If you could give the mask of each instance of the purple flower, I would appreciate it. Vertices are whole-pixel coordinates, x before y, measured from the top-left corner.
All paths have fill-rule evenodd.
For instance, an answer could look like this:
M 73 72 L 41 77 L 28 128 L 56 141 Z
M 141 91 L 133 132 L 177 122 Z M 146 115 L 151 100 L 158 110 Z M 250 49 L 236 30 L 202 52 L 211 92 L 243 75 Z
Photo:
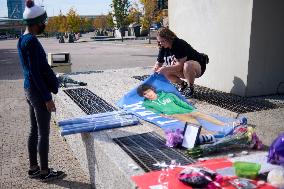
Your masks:
M 264 147 L 262 142 L 259 138 L 255 132 L 252 134 L 251 148 L 254 149 L 260 150 L 264 148 L 262 147 Z
M 169 147 L 175 147 L 179 144 L 182 143 L 183 139 L 182 131 L 179 129 L 175 130 L 174 132 L 174 130 L 170 131 L 166 131 L 166 145 Z

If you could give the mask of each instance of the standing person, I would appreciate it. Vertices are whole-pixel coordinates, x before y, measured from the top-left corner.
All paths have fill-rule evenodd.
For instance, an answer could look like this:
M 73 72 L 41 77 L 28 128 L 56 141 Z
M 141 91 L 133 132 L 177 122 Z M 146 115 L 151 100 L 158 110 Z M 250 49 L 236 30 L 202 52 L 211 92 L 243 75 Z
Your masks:
M 210 61 L 207 55 L 198 52 L 189 44 L 185 41 L 177 37 L 170 29 L 166 28 L 160 28 L 157 33 L 157 38 L 158 44 L 160 48 L 158 56 L 157 61 L 154 67 L 154 71 L 163 74 L 170 81 L 179 85 L 179 91 L 181 92 L 185 90 L 189 86 L 190 91 L 189 93 L 190 97 L 194 91 L 194 84 L 195 78 L 201 77 L 204 73 L 206 69 L 206 64 Z M 165 61 L 165 57 L 171 57 L 171 65 L 164 67 L 163 64 Z M 187 79 L 185 81 L 180 78 Z
M 28 149 L 30 165 L 30 169 L 28 172 L 29 178 L 39 178 L 43 181 L 48 181 L 63 177 L 65 174 L 61 171 L 56 171 L 48 167 L 49 138 L 51 113 L 57 111 L 50 92 L 57 93 L 58 91 L 58 82 L 56 77 L 47 62 L 46 58 L 46 54 L 42 46 L 36 36 L 44 31 L 47 15 L 45 11 L 42 7 L 35 5 L 33 1 L 28 0 L 23 15 L 23 20 L 26 26 L 25 32 L 19 39 L 17 46 L 21 65 L 22 65 L 24 77 L 24 88 L 26 97 L 29 107 L 31 126 L 28 142 Z M 40 164 L 38 166 L 37 155 L 39 154 Z

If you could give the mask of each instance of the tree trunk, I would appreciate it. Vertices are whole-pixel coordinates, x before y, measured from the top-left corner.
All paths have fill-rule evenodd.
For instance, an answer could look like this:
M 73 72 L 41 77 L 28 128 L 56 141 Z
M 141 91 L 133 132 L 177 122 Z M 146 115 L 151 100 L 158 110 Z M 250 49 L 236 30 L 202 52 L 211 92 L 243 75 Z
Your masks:
M 121 32 L 121 37 L 122 43 L 124 41 L 122 33 Z
M 121 34 L 121 39 L 123 43 L 123 29 L 121 28 L 119 29 Z
M 147 43 L 151 44 L 151 37 L 150 28 L 149 26 L 148 32 L 149 42 Z

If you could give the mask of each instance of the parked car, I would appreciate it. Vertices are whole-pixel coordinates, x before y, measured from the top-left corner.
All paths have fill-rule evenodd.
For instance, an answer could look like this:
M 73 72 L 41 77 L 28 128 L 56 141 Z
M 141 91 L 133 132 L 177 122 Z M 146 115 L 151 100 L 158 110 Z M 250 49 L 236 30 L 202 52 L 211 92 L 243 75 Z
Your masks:
M 6 39 L 8 38 L 7 35 L 0 35 L 0 40 L 3 39 L 1 40 Z
M 152 23 L 150 29 L 151 30 L 157 30 L 161 27 L 161 23 Z

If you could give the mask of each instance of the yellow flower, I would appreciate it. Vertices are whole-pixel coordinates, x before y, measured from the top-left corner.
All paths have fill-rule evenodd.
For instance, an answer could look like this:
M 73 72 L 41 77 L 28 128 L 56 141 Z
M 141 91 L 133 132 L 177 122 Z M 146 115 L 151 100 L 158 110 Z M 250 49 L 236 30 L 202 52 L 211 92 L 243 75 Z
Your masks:
M 247 136 L 250 142 L 252 140 L 252 136 L 254 132 L 254 128 L 252 127 L 247 127 Z

